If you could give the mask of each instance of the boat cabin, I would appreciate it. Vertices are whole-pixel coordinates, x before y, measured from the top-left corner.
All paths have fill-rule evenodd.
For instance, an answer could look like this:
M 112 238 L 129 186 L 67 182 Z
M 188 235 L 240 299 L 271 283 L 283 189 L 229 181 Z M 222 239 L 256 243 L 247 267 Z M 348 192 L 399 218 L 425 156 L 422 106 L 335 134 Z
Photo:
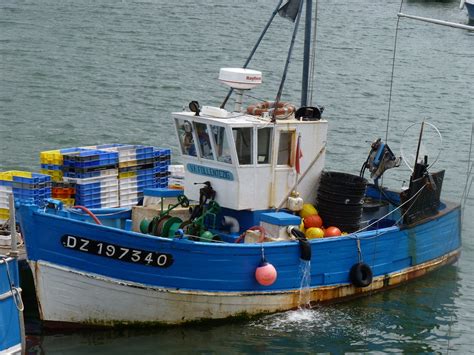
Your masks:
M 284 207 L 292 191 L 297 190 L 303 198 L 309 202 L 316 198 L 316 184 L 324 165 L 327 128 L 327 120 L 309 121 L 298 120 L 293 116 L 273 122 L 268 115 L 256 116 L 241 112 L 228 112 L 219 108 L 204 106 L 201 112 L 186 112 L 172 113 L 175 125 L 185 171 L 185 193 L 189 198 L 198 200 L 201 184 L 209 180 L 216 193 L 216 201 L 223 207 L 236 210 L 259 210 Z

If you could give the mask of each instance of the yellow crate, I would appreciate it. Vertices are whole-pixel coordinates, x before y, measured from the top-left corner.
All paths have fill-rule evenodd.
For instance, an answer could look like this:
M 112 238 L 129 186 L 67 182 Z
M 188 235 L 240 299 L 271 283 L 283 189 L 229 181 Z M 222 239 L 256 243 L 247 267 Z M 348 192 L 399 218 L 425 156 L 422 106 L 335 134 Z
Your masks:
M 40 169 L 40 172 L 43 174 L 49 175 L 51 176 L 53 181 L 58 182 L 64 181 L 63 180 L 63 172 L 59 170 L 52 170 L 44 169 Z
M 5 181 L 12 181 L 13 179 L 13 177 L 21 177 L 30 178 L 32 177 L 32 173 L 31 172 L 21 171 L 11 170 L 13 171 L 0 172 L 0 180 Z
M 40 162 L 41 164 L 62 165 L 63 163 L 63 157 L 60 151 L 61 150 L 49 150 L 51 151 L 46 151 L 40 152 Z
M 134 177 L 136 176 L 136 172 L 130 171 L 132 172 L 125 172 L 119 173 L 119 179 L 122 179 Z
M 130 161 L 122 162 L 119 162 L 119 168 L 125 168 L 129 167 L 136 166 L 138 165 L 138 161 L 134 160 Z
M 10 213 L 9 209 L 1 208 L 0 209 L 0 220 L 5 220 L 9 219 L 10 215 Z

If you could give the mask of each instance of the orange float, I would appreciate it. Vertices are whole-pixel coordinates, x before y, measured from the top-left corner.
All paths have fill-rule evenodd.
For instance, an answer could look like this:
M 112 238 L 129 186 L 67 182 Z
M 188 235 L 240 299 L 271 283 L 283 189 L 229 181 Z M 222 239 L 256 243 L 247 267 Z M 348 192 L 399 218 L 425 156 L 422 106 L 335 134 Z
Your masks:
M 324 230 L 324 237 L 334 237 L 341 236 L 341 231 L 339 228 L 332 226 L 328 227 Z
M 304 226 L 306 229 L 311 228 L 320 228 L 323 226 L 323 222 L 322 218 L 318 215 L 311 215 L 304 218 Z

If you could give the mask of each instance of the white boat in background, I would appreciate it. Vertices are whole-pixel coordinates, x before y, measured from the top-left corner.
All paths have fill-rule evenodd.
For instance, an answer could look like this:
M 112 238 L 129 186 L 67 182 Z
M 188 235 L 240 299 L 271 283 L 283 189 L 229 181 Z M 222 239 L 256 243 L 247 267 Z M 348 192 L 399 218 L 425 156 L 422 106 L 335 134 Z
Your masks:
M 463 9 L 464 7 L 467 9 L 468 15 L 470 21 L 474 21 L 474 0 L 461 0 L 460 8 Z

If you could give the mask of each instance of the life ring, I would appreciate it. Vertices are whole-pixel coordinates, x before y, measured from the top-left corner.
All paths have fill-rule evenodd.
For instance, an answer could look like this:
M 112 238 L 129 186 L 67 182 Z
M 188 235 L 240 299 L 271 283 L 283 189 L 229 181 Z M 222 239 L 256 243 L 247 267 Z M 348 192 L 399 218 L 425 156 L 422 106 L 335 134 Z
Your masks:
M 247 107 L 247 113 L 251 115 L 262 116 L 266 112 L 274 111 L 275 118 L 280 119 L 285 119 L 296 111 L 296 107 L 290 103 L 284 102 L 280 102 L 275 106 L 275 101 L 265 101 L 260 103 L 251 105 Z
M 373 276 L 372 270 L 371 270 L 370 266 L 362 262 L 354 264 L 351 268 L 349 277 L 352 284 L 357 287 L 365 287 L 369 286 L 372 282 Z

